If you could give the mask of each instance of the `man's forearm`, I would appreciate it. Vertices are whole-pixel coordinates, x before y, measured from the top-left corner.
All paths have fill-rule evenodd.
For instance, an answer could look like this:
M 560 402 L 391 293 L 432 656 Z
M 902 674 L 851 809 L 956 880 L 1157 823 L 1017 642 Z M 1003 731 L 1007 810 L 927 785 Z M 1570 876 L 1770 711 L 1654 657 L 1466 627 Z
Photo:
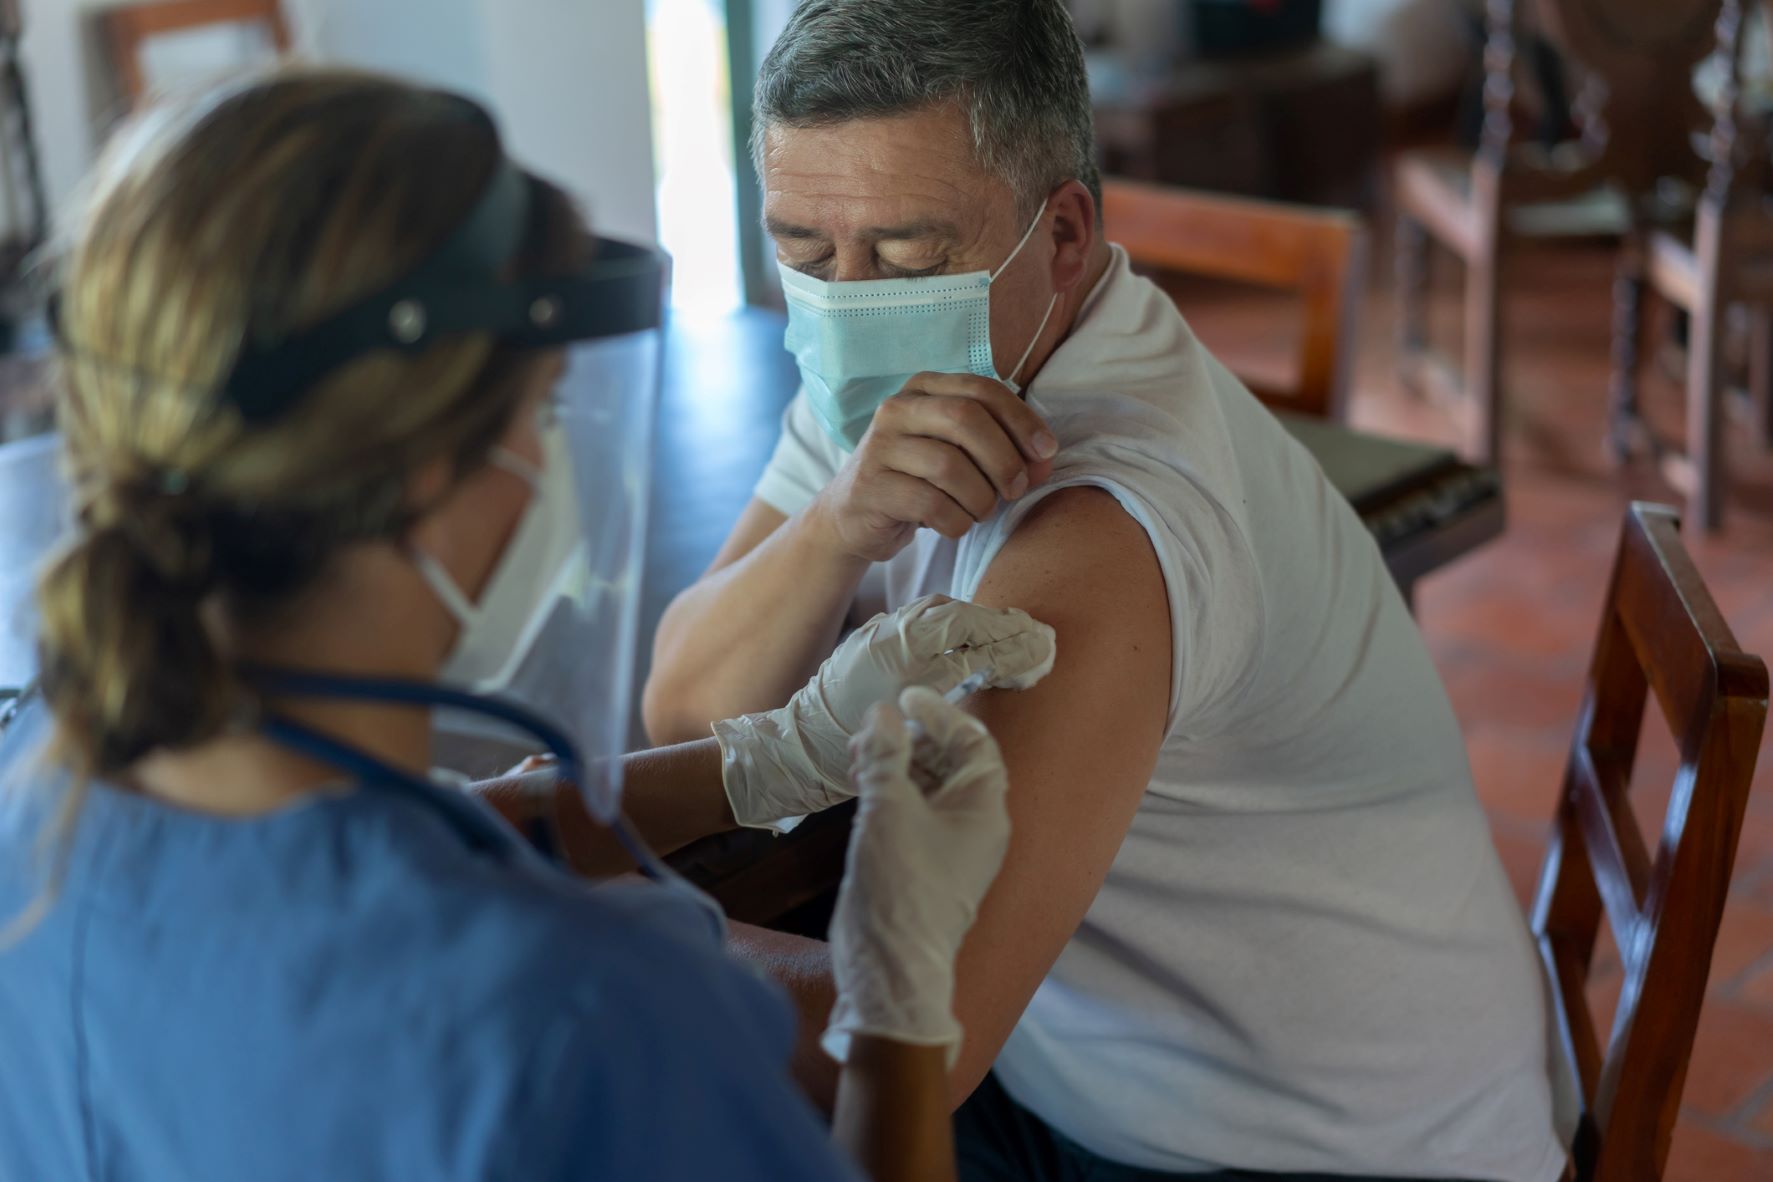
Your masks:
M 808 511 L 787 521 L 741 559 L 710 574 L 678 596 L 660 622 L 644 704 L 647 728 L 654 743 L 679 742 L 702 737 L 714 720 L 781 706 L 831 652 L 868 563 L 840 551 Z

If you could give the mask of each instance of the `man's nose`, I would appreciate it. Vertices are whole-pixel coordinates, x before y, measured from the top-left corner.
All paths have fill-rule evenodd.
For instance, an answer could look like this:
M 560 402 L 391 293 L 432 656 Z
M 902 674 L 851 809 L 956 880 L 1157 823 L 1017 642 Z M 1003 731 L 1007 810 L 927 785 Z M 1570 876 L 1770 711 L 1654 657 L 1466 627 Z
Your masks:
M 881 277 L 878 261 L 871 245 L 861 244 L 852 244 L 837 246 L 833 280 L 841 282 L 877 279 Z

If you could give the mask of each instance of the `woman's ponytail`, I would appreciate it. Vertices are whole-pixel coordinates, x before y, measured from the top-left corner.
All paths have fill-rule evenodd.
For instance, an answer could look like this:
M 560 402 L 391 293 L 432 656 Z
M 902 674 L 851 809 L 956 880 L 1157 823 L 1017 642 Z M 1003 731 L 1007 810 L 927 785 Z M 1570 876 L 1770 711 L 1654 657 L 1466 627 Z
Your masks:
M 204 618 L 206 597 L 214 578 L 210 543 L 184 493 L 117 489 L 100 496 L 84 508 L 82 526 L 46 569 L 38 588 L 41 688 L 56 718 L 56 755 L 74 773 L 101 777 L 117 774 L 154 749 L 184 747 L 219 735 L 239 710 L 241 688 Z

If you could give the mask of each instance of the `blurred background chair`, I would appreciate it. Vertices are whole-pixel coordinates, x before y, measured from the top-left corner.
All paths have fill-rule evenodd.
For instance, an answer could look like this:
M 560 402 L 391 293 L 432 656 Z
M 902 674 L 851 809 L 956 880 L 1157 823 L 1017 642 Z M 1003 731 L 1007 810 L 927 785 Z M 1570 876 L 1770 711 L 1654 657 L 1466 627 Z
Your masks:
M 1724 0 L 1717 25 L 1717 40 L 1711 65 L 1719 87 L 1710 132 L 1701 144 L 1708 171 L 1692 224 L 1678 229 L 1647 224 L 1635 226 L 1622 251 L 1617 281 L 1610 437 L 1619 459 L 1641 449 L 1655 455 L 1670 483 L 1687 497 L 1689 518 L 1708 532 L 1721 527 L 1728 481 L 1724 437 L 1731 379 L 1725 359 L 1730 310 L 1742 309 L 1747 326 L 1747 394 L 1758 444 L 1773 445 L 1773 206 L 1769 202 L 1769 134 L 1773 124 L 1766 110 L 1756 110 L 1741 86 L 1745 14 L 1756 0 Z M 1647 289 L 1687 316 L 1685 445 L 1679 447 L 1658 436 L 1645 421 L 1637 394 L 1646 316 L 1642 297 Z
M 1151 271 L 1161 287 L 1168 275 L 1204 276 L 1297 293 L 1303 305 L 1303 330 L 1297 355 L 1296 383 L 1281 389 L 1259 374 L 1239 375 L 1262 400 L 1277 409 L 1338 421 L 1345 417 L 1357 319 L 1364 288 L 1368 242 L 1361 218 L 1345 211 L 1296 206 L 1111 179 L 1103 185 L 1103 218 L 1109 239 L 1123 246 L 1136 266 Z
M 1532 928 L 1548 971 L 1578 1119 L 1573 1154 L 1576 1176 L 1581 1182 L 1660 1178 L 1666 1164 L 1737 850 L 1767 710 L 1769 680 L 1763 660 L 1742 651 L 1683 545 L 1672 509 L 1635 503 L 1627 513 L 1533 913 Z M 1627 795 L 1647 699 L 1651 691 L 1681 750 L 1680 770 L 1654 859 L 1647 850 Z M 1625 977 L 1609 1035 L 1598 1032 L 1585 990 L 1603 917 L 1621 953 Z
M 1618 210 L 1619 230 L 1665 222 L 1684 205 L 1666 181 L 1700 182 L 1702 166 L 1689 138 L 1707 119 L 1691 83 L 1693 67 L 1711 51 L 1719 0 L 1486 0 L 1482 126 L 1477 151 L 1419 150 L 1402 153 L 1395 170 L 1400 378 L 1413 388 L 1451 398 L 1460 409 L 1466 454 L 1491 463 L 1501 455 L 1505 403 L 1501 297 L 1509 239 L 1529 230 L 1529 206 L 1543 225 L 1547 203 L 1613 197 L 1601 207 Z M 1541 117 L 1541 127 L 1566 122 L 1573 136 L 1554 145 L 1515 137 L 1523 43 L 1552 51 L 1575 88 L 1566 119 Z M 1465 268 L 1463 363 L 1454 364 L 1429 347 L 1424 300 L 1430 238 L 1462 261 Z M 1539 87 L 1541 104 L 1562 102 L 1555 88 Z
M 1185 279 L 1202 277 L 1291 293 L 1299 298 L 1303 314 L 1293 382 L 1282 387 L 1264 373 L 1245 372 L 1231 356 L 1230 366 L 1312 454 L 1373 533 L 1406 600 L 1412 602 L 1416 580 L 1494 539 L 1504 529 L 1505 513 L 1499 476 L 1488 466 L 1465 463 L 1447 449 L 1349 430 L 1345 424 L 1368 245 L 1365 225 L 1356 214 L 1109 179 L 1103 183 L 1103 217 L 1106 236 L 1126 249 L 1135 268 L 1147 273 L 1186 308 Z

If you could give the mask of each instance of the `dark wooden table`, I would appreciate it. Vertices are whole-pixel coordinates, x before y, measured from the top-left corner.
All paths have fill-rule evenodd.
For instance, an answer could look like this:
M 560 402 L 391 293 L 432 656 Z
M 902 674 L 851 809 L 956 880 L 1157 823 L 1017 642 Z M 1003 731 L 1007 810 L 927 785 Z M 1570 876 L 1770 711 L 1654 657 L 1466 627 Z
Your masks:
M 1324 421 L 1283 414 L 1278 416 L 1290 433 L 1310 450 L 1335 488 L 1347 498 L 1378 541 L 1387 565 L 1407 600 L 1412 600 L 1416 581 L 1500 535 L 1507 521 L 1500 477 L 1495 470 L 1466 463 L 1448 449 L 1359 432 Z
M 1097 88 L 1094 105 L 1097 138 L 1106 173 L 1145 181 L 1310 204 L 1366 207 L 1373 196 L 1382 122 L 1376 61 L 1369 55 L 1343 46 L 1320 43 L 1302 49 L 1218 60 L 1181 62 L 1160 75 L 1120 78 Z

